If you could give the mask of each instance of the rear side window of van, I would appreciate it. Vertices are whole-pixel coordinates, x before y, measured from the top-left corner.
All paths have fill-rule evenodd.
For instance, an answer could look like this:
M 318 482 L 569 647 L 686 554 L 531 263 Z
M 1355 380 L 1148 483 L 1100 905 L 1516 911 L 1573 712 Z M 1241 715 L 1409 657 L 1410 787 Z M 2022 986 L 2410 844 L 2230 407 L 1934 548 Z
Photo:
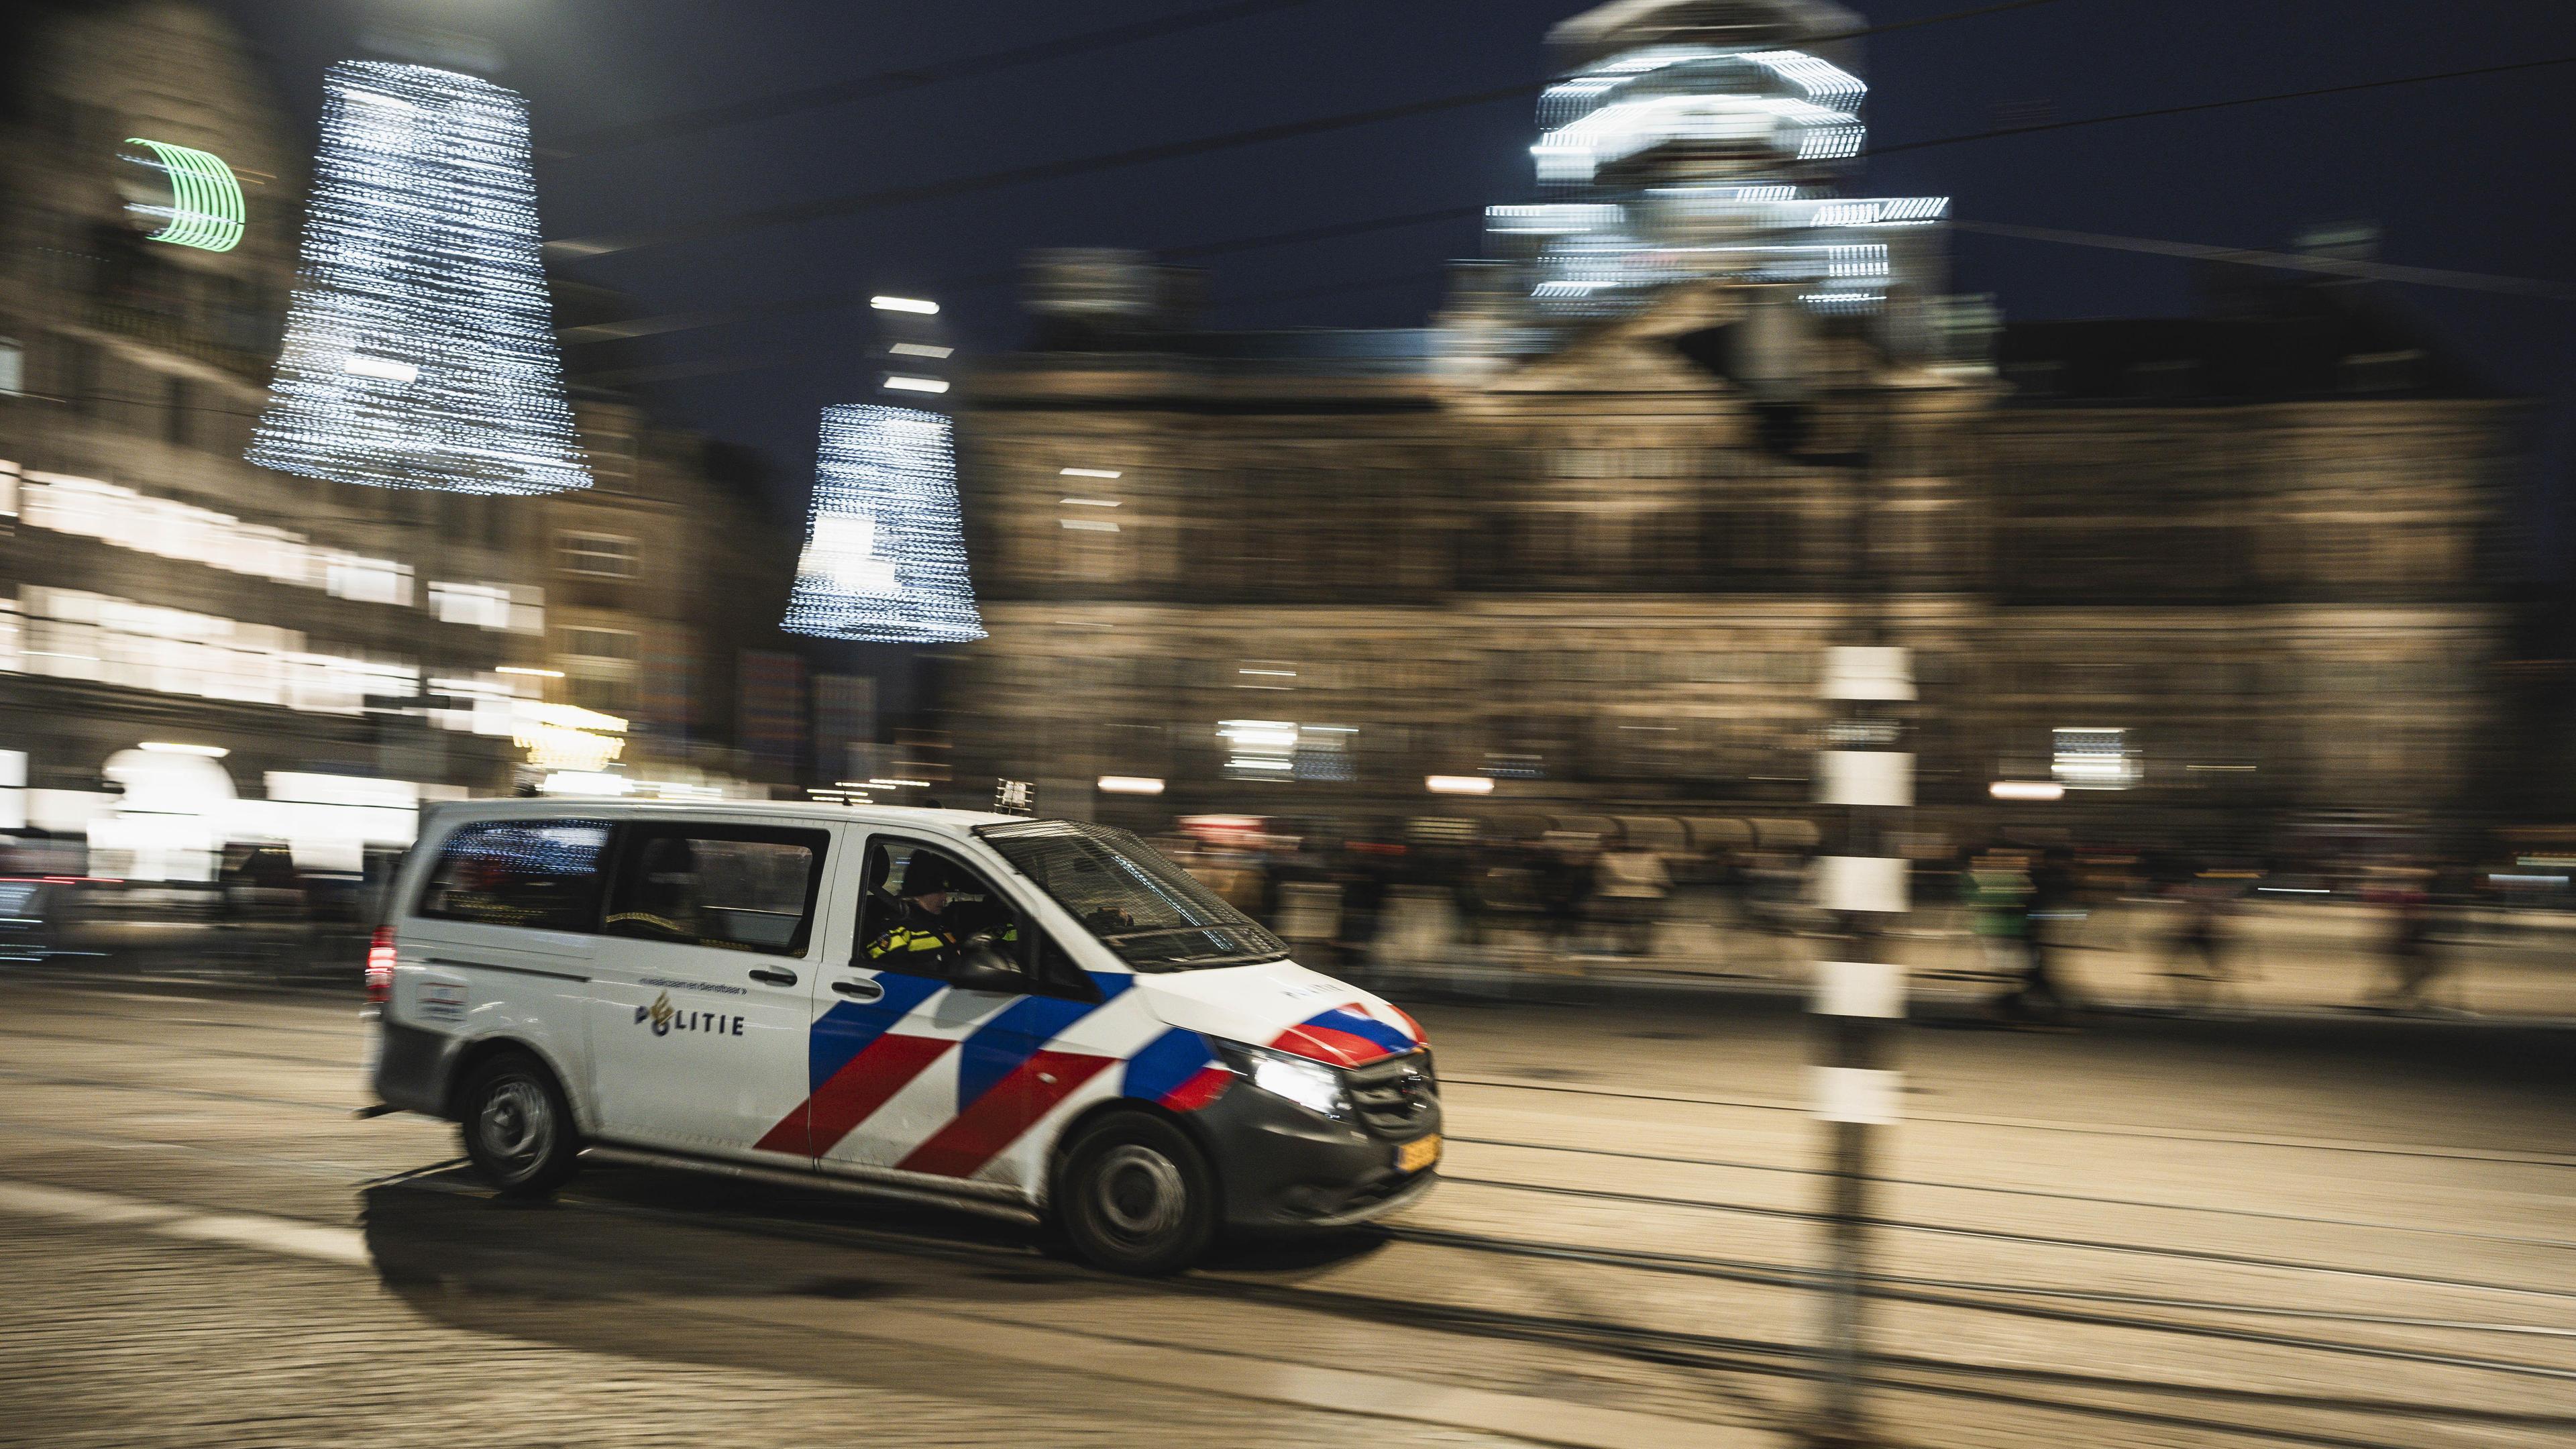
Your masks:
M 808 943 L 829 835 L 827 831 L 745 826 L 631 825 L 620 848 L 604 924 L 606 934 L 649 940 L 787 955 L 802 955 Z
M 420 901 L 418 915 L 482 924 L 562 931 L 595 931 L 600 858 L 609 838 L 610 826 L 598 820 L 495 821 L 463 826 L 448 838 Z

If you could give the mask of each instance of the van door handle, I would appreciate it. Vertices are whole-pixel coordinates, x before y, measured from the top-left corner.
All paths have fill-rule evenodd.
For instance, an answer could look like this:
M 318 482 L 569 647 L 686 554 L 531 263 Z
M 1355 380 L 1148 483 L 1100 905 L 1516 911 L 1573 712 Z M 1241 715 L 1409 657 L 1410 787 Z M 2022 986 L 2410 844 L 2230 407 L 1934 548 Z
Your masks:
M 881 999 L 885 990 L 879 981 L 865 978 L 835 980 L 832 988 L 839 993 L 861 1001 L 875 1001 Z
M 799 979 L 795 972 L 781 968 L 761 968 L 751 970 L 748 974 L 754 980 L 782 987 L 795 985 Z

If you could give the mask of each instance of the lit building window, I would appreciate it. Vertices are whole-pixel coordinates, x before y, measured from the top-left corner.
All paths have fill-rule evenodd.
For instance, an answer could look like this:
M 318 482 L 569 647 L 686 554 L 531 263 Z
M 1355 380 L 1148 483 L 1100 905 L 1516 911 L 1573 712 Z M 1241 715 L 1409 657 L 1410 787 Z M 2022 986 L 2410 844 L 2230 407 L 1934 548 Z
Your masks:
M 409 605 L 412 599 L 412 568 L 387 560 L 335 553 L 328 556 L 326 567 L 326 589 L 331 596 L 357 601 Z
M 564 630 L 565 652 L 570 655 L 625 661 L 638 659 L 638 636 L 632 631 L 599 628 L 569 627 Z
M 329 577 L 323 556 L 302 535 L 283 529 L 246 523 L 233 516 L 84 477 L 30 471 L 26 476 L 23 505 L 26 525 L 86 537 L 115 546 L 302 587 L 325 587 Z
M 472 584 L 452 582 L 432 582 L 428 587 L 430 609 L 440 622 L 460 624 L 492 630 L 506 630 L 512 627 L 512 598 L 508 587 L 495 584 Z
M 2052 774 L 2064 787 L 2079 789 L 2125 789 L 2139 782 L 2139 769 L 2135 752 L 2128 747 L 2125 728 L 2061 727 L 2053 731 L 2054 748 Z
M 14 658 L 0 653 L 0 662 L 21 672 L 173 694 L 336 714 L 361 714 L 369 696 L 410 698 L 419 694 L 419 672 L 407 664 L 323 651 L 295 631 L 79 591 L 27 585 L 19 598 L 20 629 Z
M 600 577 L 631 578 L 638 575 L 640 554 L 636 540 L 629 537 L 594 533 L 566 532 L 558 537 L 558 565 L 563 572 Z

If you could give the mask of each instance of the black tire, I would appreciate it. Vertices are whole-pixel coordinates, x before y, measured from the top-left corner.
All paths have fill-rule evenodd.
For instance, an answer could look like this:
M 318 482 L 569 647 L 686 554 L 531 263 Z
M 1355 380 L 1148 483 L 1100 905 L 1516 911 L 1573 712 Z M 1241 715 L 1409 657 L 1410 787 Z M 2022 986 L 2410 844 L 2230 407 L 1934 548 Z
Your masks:
M 1216 1175 L 1187 1133 L 1168 1121 L 1138 1112 L 1119 1112 L 1092 1123 L 1066 1148 L 1055 1187 L 1056 1217 L 1073 1248 L 1098 1267 L 1139 1276 L 1161 1276 L 1192 1266 L 1213 1243 L 1219 1225 Z
M 494 1056 L 475 1066 L 458 1099 L 458 1122 L 464 1150 L 478 1171 L 506 1197 L 542 1197 L 551 1193 L 573 1174 L 581 1145 L 569 1102 L 550 1070 L 533 1055 L 515 1050 Z

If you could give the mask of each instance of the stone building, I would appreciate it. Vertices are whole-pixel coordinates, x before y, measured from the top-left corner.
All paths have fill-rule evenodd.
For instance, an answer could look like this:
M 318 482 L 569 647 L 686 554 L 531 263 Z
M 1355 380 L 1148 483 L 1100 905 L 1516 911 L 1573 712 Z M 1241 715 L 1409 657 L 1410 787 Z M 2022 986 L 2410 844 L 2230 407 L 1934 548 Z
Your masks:
M 476 497 L 315 482 L 242 461 L 266 393 L 295 269 L 307 142 L 289 126 L 237 33 L 208 7 L 177 0 L 25 6 L 10 15 L 0 116 L 0 827 L 104 843 L 153 836 L 142 820 L 185 804 L 187 842 L 146 859 L 119 845 L 98 863 L 127 873 L 199 874 L 225 834 L 283 835 L 290 815 L 336 836 L 333 854 L 407 839 L 414 802 L 445 794 L 504 792 L 529 779 L 526 705 L 585 705 L 629 721 L 632 763 L 687 783 L 728 776 L 730 670 L 756 565 L 785 576 L 748 487 L 705 440 L 652 427 L 632 397 L 591 388 L 575 399 L 596 488 L 556 500 Z M 152 240 L 150 171 L 120 156 L 131 137 L 212 153 L 239 179 L 245 203 L 238 245 L 219 251 Z
M 1924 801 L 1970 820 L 1996 779 L 2104 788 L 2076 805 L 2123 815 L 2256 811 L 2269 820 L 2350 808 L 2432 815 L 2476 809 L 2507 617 L 2491 538 L 2520 448 L 2519 404 L 2496 395 L 2363 291 L 2291 282 L 2267 289 L 2272 314 L 2005 327 L 1996 340 L 2001 371 L 1887 367 L 1820 397 L 1796 448 L 1766 447 L 1762 412 L 1643 315 L 1467 388 L 1436 376 L 1426 333 L 1158 338 L 1154 350 L 1034 353 L 1001 359 L 973 385 L 963 486 L 989 641 L 955 651 L 950 701 L 961 769 L 1081 785 L 1103 774 L 1167 780 L 1155 810 L 1378 817 L 1439 812 L 1427 776 L 1487 774 L 1504 802 L 1564 810 L 1802 804 L 1823 710 L 1813 695 L 1819 651 L 1877 620 L 1916 653 Z M 1853 566 L 1865 502 L 1868 569 Z
M 2518 448 L 2517 412 L 2366 287 L 2212 274 L 2203 316 L 1995 327 L 1989 306 L 1939 294 L 1936 200 L 1836 202 L 1805 161 L 1813 146 L 1749 152 L 1737 121 L 1786 75 L 1823 97 L 1858 95 L 1850 73 L 1789 48 L 1849 26 L 1845 12 L 1783 0 L 1627 0 L 1561 29 L 1570 78 L 1542 102 L 1542 122 L 1610 157 L 1561 202 L 1494 209 L 1492 259 L 1466 266 L 1433 329 L 1240 335 L 1196 331 L 1143 259 L 1058 253 L 1032 269 L 1035 347 L 988 364 L 966 389 L 962 490 L 989 641 L 952 652 L 948 695 L 959 770 L 1049 780 L 1055 807 L 1157 819 L 1200 810 L 1381 821 L 1460 812 L 1430 776 L 1494 780 L 1478 810 L 1779 815 L 1802 808 L 1825 719 L 1815 676 L 1825 646 L 1871 639 L 1912 646 L 1922 696 L 1911 721 L 1927 820 L 1958 837 L 2004 824 L 2201 835 L 2355 809 L 2420 819 L 2473 807 L 2505 614 L 2486 547 Z M 1587 111 L 1640 75 L 1666 79 L 1633 135 Z M 1162 795 L 1084 804 L 1099 776 L 1161 780 Z M 2056 803 L 1992 804 L 1996 781 L 2068 790 Z
M 593 486 L 529 501 L 534 531 L 526 570 L 542 582 L 546 599 L 546 698 L 630 720 L 626 773 L 643 778 L 722 785 L 748 775 L 789 775 L 760 769 L 738 750 L 737 678 L 743 651 L 776 649 L 798 539 L 765 495 L 761 463 L 747 451 L 693 432 L 658 425 L 641 399 L 612 385 L 631 357 L 612 344 L 572 347 L 567 365 L 576 425 Z M 556 280 L 557 324 L 572 340 L 632 315 L 627 299 L 611 291 Z
M 2352 282 L 2299 281 L 2223 268 L 2203 273 L 2201 316 L 2173 319 L 2025 324 L 2004 329 L 1998 355 L 2006 390 L 1981 424 L 1987 647 L 1965 694 L 1978 703 L 1974 727 L 2004 769 L 2051 763 L 2054 727 L 2122 726 L 2148 796 L 2199 798 L 2289 818 L 2335 810 L 2458 816 L 2486 811 L 2500 755 L 2509 567 L 2494 536 L 2523 445 L 2524 404 L 2500 395 L 2383 296 Z

